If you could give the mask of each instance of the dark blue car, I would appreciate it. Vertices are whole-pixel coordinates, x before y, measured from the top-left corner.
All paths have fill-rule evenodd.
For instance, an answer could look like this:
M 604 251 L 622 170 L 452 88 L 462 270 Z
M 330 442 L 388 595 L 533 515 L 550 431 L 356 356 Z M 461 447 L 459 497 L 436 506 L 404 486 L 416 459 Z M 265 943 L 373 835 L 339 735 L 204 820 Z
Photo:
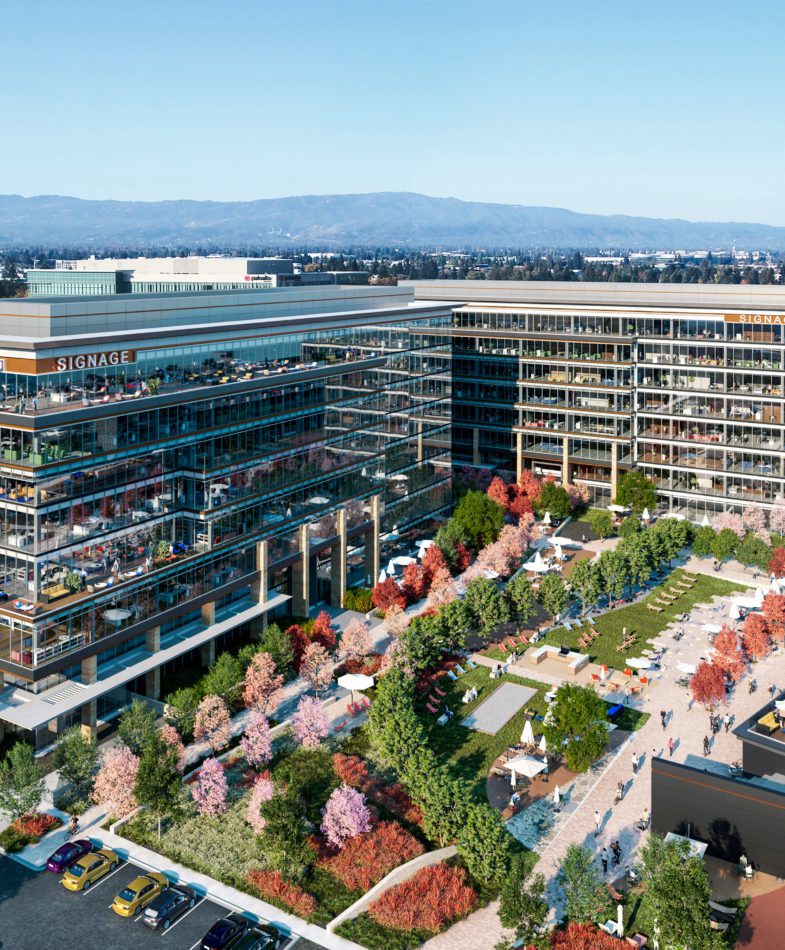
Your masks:
M 202 939 L 199 950 L 222 950 L 233 946 L 242 938 L 249 928 L 250 921 L 240 914 L 231 913 L 216 922 Z
M 46 862 L 46 870 L 55 873 L 63 873 L 67 870 L 80 858 L 89 853 L 93 850 L 93 845 L 88 839 L 80 839 L 73 841 L 67 841 L 55 850 Z

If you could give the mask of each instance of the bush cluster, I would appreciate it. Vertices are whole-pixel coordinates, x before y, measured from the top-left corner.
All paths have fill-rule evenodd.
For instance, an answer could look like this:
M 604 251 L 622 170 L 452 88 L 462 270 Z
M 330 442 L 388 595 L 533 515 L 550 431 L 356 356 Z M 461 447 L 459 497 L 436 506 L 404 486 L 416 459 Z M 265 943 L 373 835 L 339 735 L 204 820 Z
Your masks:
M 279 872 L 266 870 L 251 870 L 246 877 L 246 884 L 256 891 L 263 898 L 284 909 L 289 910 L 299 917 L 307 919 L 313 915 L 317 906 L 317 901 L 300 887 L 284 880 Z

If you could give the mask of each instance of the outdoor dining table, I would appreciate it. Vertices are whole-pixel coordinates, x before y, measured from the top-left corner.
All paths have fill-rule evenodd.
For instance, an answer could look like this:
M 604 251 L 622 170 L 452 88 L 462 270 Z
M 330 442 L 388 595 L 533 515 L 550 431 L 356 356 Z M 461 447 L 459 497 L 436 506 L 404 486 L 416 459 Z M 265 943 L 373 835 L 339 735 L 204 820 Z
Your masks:
M 118 624 L 131 617 L 132 615 L 131 611 L 126 609 L 112 608 L 104 612 L 104 617 L 107 621 Z

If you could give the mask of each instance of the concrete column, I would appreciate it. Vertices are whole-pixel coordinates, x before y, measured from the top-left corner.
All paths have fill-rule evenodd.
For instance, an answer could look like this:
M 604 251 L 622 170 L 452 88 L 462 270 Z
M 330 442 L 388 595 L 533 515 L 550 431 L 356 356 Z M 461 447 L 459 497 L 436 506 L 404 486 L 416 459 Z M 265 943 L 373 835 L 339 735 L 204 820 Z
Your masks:
M 476 427 L 472 429 L 473 434 L 472 457 L 473 465 L 479 466 L 481 463 L 481 459 L 479 445 L 479 428 Z
M 148 698 L 156 700 L 160 700 L 160 666 L 147 672 L 145 676 L 145 693 Z M 160 627 L 154 627 L 146 632 L 146 648 L 150 653 L 154 654 L 160 651 Z
M 299 539 L 300 559 L 292 568 L 293 583 L 292 602 L 292 610 L 295 615 L 308 617 L 310 608 L 310 546 L 308 525 L 303 524 L 299 530 Z
M 569 437 L 565 436 L 563 440 L 562 467 L 562 483 L 565 484 L 569 482 L 570 478 L 569 451 Z
M 423 424 L 421 420 L 416 423 L 417 443 L 417 462 L 423 462 Z
M 611 444 L 611 500 L 615 499 L 618 488 L 618 443 L 614 440 Z
M 370 526 L 365 534 L 365 543 L 364 566 L 366 577 L 371 579 L 369 584 L 371 588 L 376 584 L 380 571 L 380 495 L 374 495 L 370 500 Z
M 268 568 L 269 560 L 268 541 L 266 540 L 257 543 L 256 548 L 256 564 L 259 575 L 257 579 L 251 584 L 251 593 L 253 600 L 259 603 L 264 603 L 268 598 Z
M 523 457 L 522 453 L 523 449 L 523 432 L 519 431 L 516 434 L 516 481 L 520 481 L 523 469 Z
M 203 667 L 208 668 L 214 664 L 215 660 L 215 640 L 210 640 L 210 641 L 202 645 L 200 652 L 200 662 Z
M 215 601 L 210 601 L 205 603 L 201 607 L 201 615 L 202 623 L 206 626 L 212 626 L 215 622 Z
M 347 559 L 346 510 L 342 508 L 336 513 L 337 539 L 331 550 L 331 570 L 330 601 L 332 606 L 338 607 L 342 606 L 344 596 L 346 592 L 347 582 Z
M 96 682 L 97 678 L 97 656 L 91 656 L 83 659 L 81 666 L 81 675 L 82 683 L 88 685 Z
M 81 708 L 81 732 L 86 739 L 95 736 L 97 728 L 97 700 L 93 699 L 84 704 Z

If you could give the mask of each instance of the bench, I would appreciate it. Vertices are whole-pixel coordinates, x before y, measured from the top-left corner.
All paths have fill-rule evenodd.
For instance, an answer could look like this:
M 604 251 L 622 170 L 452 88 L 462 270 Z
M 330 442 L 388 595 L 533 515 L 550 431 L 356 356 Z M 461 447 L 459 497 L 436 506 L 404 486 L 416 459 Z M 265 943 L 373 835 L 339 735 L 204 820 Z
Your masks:
M 608 718 L 613 720 L 620 715 L 624 707 L 620 703 L 608 709 L 607 714 Z
M 764 735 L 772 735 L 780 728 L 780 724 L 774 712 L 770 712 L 756 721 L 755 731 Z
M 72 593 L 70 589 L 64 585 L 60 584 L 57 584 L 41 589 L 40 594 L 40 598 L 42 602 L 47 603 L 63 597 L 68 596 Z

